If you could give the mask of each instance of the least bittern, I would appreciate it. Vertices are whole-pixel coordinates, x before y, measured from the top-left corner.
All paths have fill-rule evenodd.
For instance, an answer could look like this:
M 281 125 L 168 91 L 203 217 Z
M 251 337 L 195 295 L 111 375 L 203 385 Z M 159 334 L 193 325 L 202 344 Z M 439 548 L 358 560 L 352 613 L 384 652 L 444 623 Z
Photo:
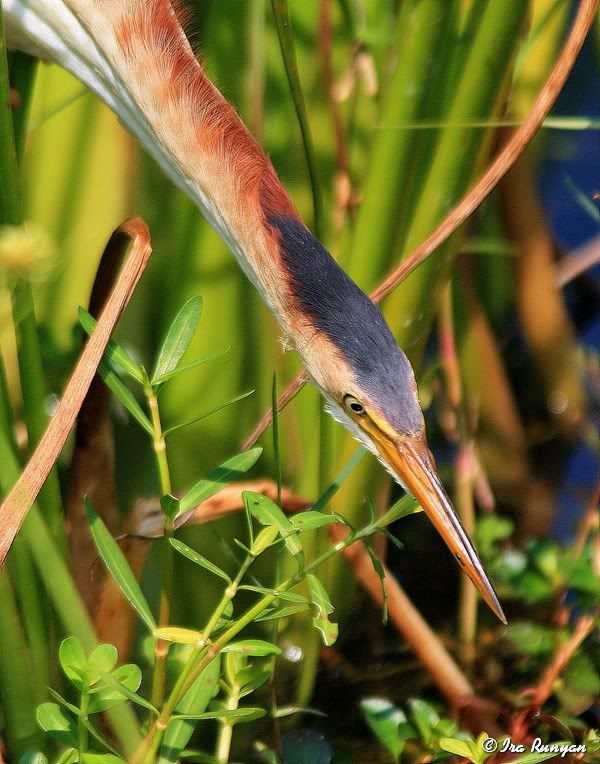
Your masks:
M 329 412 L 379 459 L 397 481 L 417 498 L 465 572 L 500 619 L 504 620 L 502 609 L 469 538 L 457 518 L 437 476 L 426 441 L 423 417 L 419 406 L 413 370 L 385 322 L 378 307 L 357 287 L 304 225 L 271 164 L 230 105 L 206 77 L 189 44 L 174 9 L 169 0 L 2 0 L 9 44 L 60 63 L 105 100 L 175 182 L 197 204 L 230 247 L 247 276 L 252 280 L 300 355 L 313 382 L 321 389 Z

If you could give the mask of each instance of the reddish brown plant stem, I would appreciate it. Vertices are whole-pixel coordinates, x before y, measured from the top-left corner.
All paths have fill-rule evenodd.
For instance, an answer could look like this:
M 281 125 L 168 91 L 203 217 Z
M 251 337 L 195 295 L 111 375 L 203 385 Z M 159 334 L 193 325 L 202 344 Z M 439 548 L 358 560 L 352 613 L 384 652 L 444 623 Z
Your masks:
M 596 617 L 592 614 L 579 617 L 569 640 L 558 647 L 550 663 L 547 667 L 538 683 L 531 694 L 530 706 L 518 714 L 512 723 L 511 736 L 514 743 L 520 743 L 526 736 L 533 717 L 537 714 L 539 709 L 548 699 L 552 694 L 555 684 L 575 654 L 577 650 L 593 629 Z
M 537 132 L 554 104 L 573 66 L 585 39 L 594 21 L 598 0 L 581 0 L 573 26 L 559 57 L 527 118 L 511 137 L 480 179 L 430 236 L 399 264 L 378 286 L 370 295 L 375 302 L 380 302 L 419 265 L 456 231 L 479 206 L 513 165 Z M 302 370 L 278 398 L 278 410 L 282 409 L 297 393 L 308 379 L 306 373 Z M 247 449 L 254 444 L 270 424 L 271 411 L 264 414 L 254 430 L 244 443 L 243 448 Z

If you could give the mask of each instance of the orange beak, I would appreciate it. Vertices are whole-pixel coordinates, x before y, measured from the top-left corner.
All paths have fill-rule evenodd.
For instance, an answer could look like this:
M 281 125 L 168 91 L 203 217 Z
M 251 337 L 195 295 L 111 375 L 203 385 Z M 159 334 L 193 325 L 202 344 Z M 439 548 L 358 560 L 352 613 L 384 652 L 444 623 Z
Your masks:
M 455 512 L 438 477 L 424 436 L 419 434 L 412 436 L 403 436 L 394 443 L 382 431 L 373 429 L 370 434 L 385 461 L 397 476 L 402 484 L 419 502 L 442 537 L 459 564 L 478 590 L 484 600 L 501 621 L 506 624 L 506 619 L 496 594 L 486 574 L 470 539 Z

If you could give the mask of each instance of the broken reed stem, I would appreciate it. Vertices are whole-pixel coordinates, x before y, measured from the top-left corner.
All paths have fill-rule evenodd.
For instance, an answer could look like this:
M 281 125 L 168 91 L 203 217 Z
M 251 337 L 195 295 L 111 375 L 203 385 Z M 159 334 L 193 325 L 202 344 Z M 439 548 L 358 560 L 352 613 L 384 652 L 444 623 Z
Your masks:
M 526 119 L 513 134 L 484 174 L 428 238 L 401 262 L 378 286 L 370 295 L 374 302 L 380 302 L 417 267 L 457 230 L 480 205 L 514 164 L 540 128 L 555 102 L 576 60 L 585 39 L 594 21 L 598 0 L 581 0 L 572 28 L 559 57 Z M 278 398 L 278 410 L 284 408 L 309 378 L 303 370 L 292 381 Z M 271 414 L 270 410 L 263 415 L 242 447 L 245 450 L 252 447 L 270 424 Z
M 14 538 L 59 455 L 74 424 L 79 411 L 115 326 L 144 270 L 151 253 L 149 233 L 145 224 L 140 218 L 127 221 L 112 235 L 121 238 L 123 246 L 130 245 L 130 253 L 93 333 L 88 341 L 66 386 L 58 408 L 20 477 L 0 507 L 0 566 L 2 565 Z

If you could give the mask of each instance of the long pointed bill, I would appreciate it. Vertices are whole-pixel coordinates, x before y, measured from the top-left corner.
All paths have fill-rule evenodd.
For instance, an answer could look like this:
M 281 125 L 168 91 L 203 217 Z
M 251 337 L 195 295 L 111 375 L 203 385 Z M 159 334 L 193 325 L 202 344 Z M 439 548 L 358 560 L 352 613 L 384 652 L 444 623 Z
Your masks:
M 424 437 L 416 436 L 412 438 L 405 437 L 395 446 L 384 436 L 376 439 L 377 445 L 385 460 L 404 486 L 419 502 L 442 537 L 457 561 L 476 587 L 487 604 L 504 624 L 506 619 L 495 592 L 485 572 L 471 541 L 455 513 L 435 470 Z

